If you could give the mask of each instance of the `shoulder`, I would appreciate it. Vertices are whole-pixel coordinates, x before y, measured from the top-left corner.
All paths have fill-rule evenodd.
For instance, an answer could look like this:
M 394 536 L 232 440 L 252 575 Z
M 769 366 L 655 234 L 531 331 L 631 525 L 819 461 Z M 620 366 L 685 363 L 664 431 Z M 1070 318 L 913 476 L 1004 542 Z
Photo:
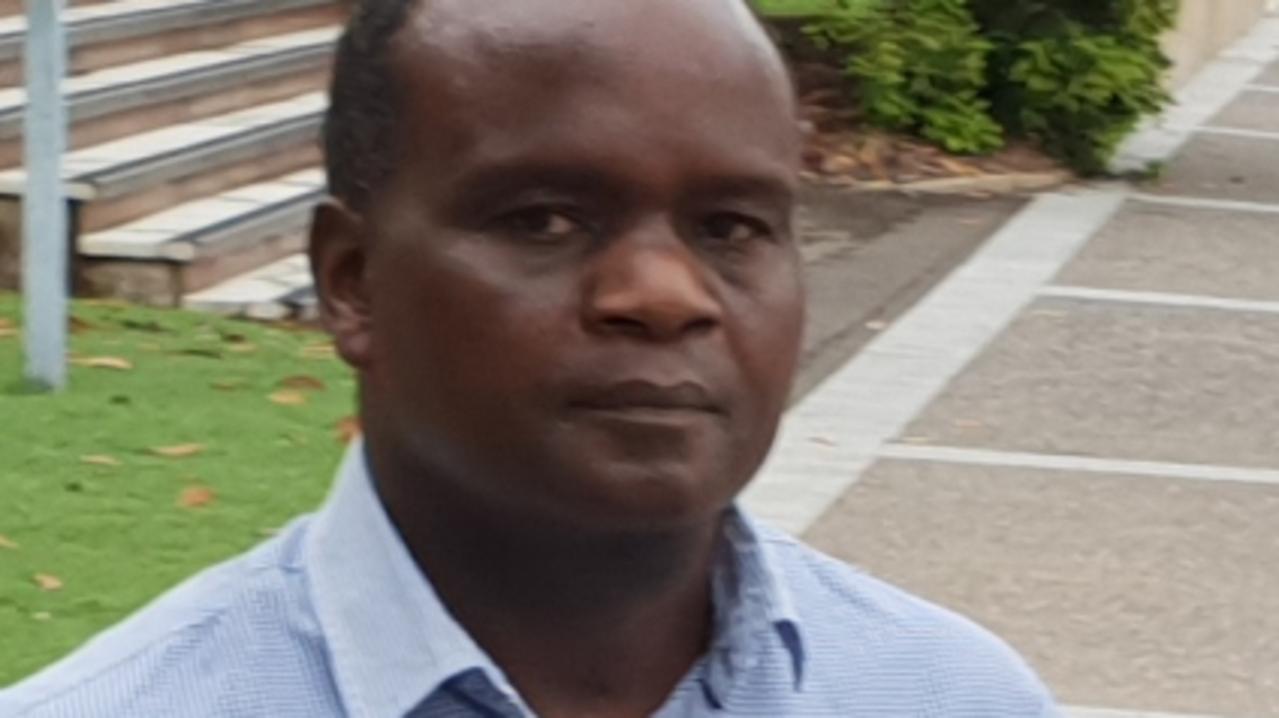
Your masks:
M 1006 643 L 972 621 L 872 577 L 778 532 L 765 529 L 760 536 L 772 553 L 794 598 L 815 682 L 847 687 L 852 679 L 858 687 L 858 702 L 897 706 L 904 700 L 942 708 L 936 715 L 973 717 L 997 715 L 1030 718 L 1050 718 L 1058 715 L 1046 688 L 1024 661 Z
M 68 657 L 19 684 L 0 692 L 0 714 L 7 718 L 106 717 L 173 715 L 190 716 L 248 714 L 234 705 L 253 697 L 247 682 L 266 680 L 282 671 L 307 671 L 305 666 L 289 665 L 305 659 L 307 654 L 322 655 L 318 628 L 308 606 L 300 549 L 309 521 L 301 518 L 278 536 L 248 553 L 196 575 L 123 622 L 96 637 Z

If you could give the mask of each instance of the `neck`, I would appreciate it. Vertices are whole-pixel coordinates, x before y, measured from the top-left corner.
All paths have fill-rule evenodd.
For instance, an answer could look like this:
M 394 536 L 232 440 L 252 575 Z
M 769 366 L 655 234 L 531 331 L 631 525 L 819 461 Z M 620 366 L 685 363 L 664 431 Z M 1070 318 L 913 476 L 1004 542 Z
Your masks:
M 711 630 L 710 574 L 720 531 L 720 518 L 695 526 L 658 530 L 611 531 L 573 528 L 562 521 L 519 515 L 502 507 L 485 506 L 456 488 L 456 482 L 436 481 L 400 466 L 371 447 L 370 457 L 382 499 L 414 558 L 454 617 L 501 668 L 540 716 L 652 715 L 705 651 Z

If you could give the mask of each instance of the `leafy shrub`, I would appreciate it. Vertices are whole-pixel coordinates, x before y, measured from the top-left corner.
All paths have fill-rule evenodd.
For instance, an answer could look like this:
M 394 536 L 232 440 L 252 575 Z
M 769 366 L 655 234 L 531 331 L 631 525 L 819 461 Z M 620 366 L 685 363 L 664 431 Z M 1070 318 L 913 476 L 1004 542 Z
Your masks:
M 1157 44 L 1158 36 L 1175 25 L 1179 0 L 970 0 L 969 4 L 985 32 L 1015 39 L 1060 36 L 1070 30 L 1072 25 L 1086 28 L 1093 31 L 1124 34 Z
M 1016 45 L 1007 55 L 1006 70 L 991 88 L 1001 100 L 996 111 L 1008 130 L 1037 139 L 1044 148 L 1081 172 L 1095 174 L 1104 172 L 1117 147 L 1146 114 L 1158 111 L 1168 98 L 1161 85 L 1164 66 L 1144 50 L 1116 36 L 1076 30 L 1064 37 L 1027 40 Z
M 808 26 L 808 32 L 821 49 L 840 49 L 844 54 L 844 72 L 854 83 L 869 121 L 886 129 L 915 132 L 957 153 L 983 153 L 1002 146 L 1002 133 L 982 95 L 987 79 L 987 57 L 994 46 L 985 39 L 963 0 L 842 0 Z
M 995 116 L 1009 132 L 1035 138 L 1046 150 L 1087 175 L 1104 172 L 1118 145 L 1146 114 L 1157 112 L 1169 99 L 1162 82 L 1169 63 L 1159 45 L 1161 35 L 1175 24 L 1177 0 L 1046 0 L 1010 3 L 1005 0 L 973 0 L 973 10 L 997 48 L 990 58 L 988 95 L 992 101 Z
M 1175 22 L 1179 0 L 827 0 L 827 7 L 808 24 L 807 33 L 819 48 L 840 53 L 840 64 L 870 122 L 889 129 L 916 133 L 956 153 L 981 153 L 1000 147 L 1005 134 L 1034 138 L 1048 151 L 1083 173 L 1103 173 L 1120 142 L 1145 115 L 1159 111 L 1169 99 L 1162 82 L 1169 63 L 1161 49 L 1160 38 Z

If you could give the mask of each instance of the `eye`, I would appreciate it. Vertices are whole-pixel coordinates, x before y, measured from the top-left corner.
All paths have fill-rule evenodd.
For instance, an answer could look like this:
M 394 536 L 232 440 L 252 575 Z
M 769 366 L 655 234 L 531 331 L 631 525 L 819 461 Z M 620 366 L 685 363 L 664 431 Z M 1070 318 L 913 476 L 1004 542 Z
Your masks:
M 708 217 L 702 222 L 701 229 L 702 238 L 714 244 L 734 246 L 745 245 L 757 240 L 770 240 L 773 236 L 773 231 L 768 224 L 758 219 L 735 213 L 720 213 Z
M 507 214 L 500 219 L 500 224 L 505 231 L 518 238 L 540 242 L 558 242 L 589 233 L 588 228 L 566 211 L 552 207 L 532 207 Z

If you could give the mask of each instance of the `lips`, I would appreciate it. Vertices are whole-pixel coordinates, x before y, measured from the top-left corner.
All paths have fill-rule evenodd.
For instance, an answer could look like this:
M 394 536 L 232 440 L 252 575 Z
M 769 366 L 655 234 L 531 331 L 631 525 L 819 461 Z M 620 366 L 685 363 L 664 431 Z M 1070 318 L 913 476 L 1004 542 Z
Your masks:
M 571 402 L 571 406 L 581 410 L 616 413 L 694 413 L 717 414 L 723 413 L 723 407 L 704 386 L 693 382 L 663 384 L 642 380 L 631 380 L 596 388 L 583 392 Z

